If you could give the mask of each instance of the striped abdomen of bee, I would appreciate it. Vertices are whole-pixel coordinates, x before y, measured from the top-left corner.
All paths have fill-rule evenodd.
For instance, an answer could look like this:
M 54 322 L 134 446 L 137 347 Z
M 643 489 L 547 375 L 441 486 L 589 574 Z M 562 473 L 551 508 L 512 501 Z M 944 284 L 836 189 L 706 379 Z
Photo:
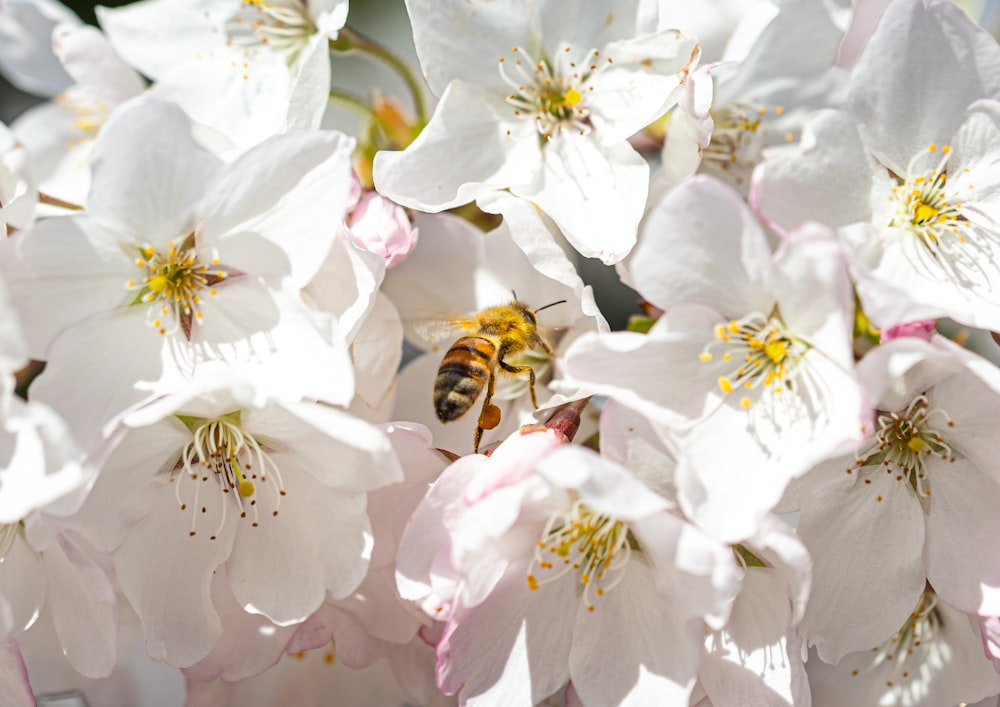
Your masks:
M 465 336 L 458 339 L 446 353 L 439 367 L 434 387 L 434 405 L 438 418 L 443 422 L 448 422 L 459 418 L 471 408 L 491 378 L 496 364 L 497 349 L 494 343 L 488 339 L 476 336 Z

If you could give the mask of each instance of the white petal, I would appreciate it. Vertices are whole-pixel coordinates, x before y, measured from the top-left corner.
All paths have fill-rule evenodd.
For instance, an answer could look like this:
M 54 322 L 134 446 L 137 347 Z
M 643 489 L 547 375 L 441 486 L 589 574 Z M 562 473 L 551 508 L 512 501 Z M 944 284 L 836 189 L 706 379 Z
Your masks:
M 46 550 L 43 557 L 47 580 L 49 585 L 48 604 L 63 652 L 75 669 L 89 677 L 106 677 L 110 675 L 118 659 L 117 642 L 118 638 L 115 591 L 109 579 L 81 542 L 64 533 L 60 533 L 57 541 Z
M 1000 614 L 1000 565 L 993 541 L 1000 530 L 1000 521 L 993 510 L 1000 501 L 1000 485 L 963 458 L 951 463 L 935 459 L 927 462 L 925 468 L 930 484 L 930 510 L 927 519 L 925 555 L 928 579 L 935 590 L 944 600 L 961 611 L 989 616 Z
M 414 142 L 403 152 L 380 151 L 376 156 L 373 167 L 373 178 L 377 191 L 402 205 L 421 210 L 436 212 L 469 202 L 488 192 L 509 187 L 526 187 L 534 181 L 542 160 L 538 142 L 539 138 L 532 121 L 518 119 L 501 95 L 488 91 L 477 85 L 455 81 L 448 85 L 430 121 Z
M 808 494 L 796 528 L 813 557 L 813 589 L 801 628 L 811 644 L 816 645 L 823 661 L 836 663 L 850 651 L 865 650 L 880 645 L 901 627 L 915 606 L 926 584 L 923 564 L 924 530 L 923 513 L 908 484 L 875 469 L 868 484 L 842 472 Z
M 945 144 L 950 141 L 963 116 L 963 109 L 977 99 L 1000 96 L 1000 48 L 990 35 L 971 21 L 967 14 L 951 2 L 909 0 L 889 4 L 852 73 L 849 95 L 850 111 L 857 121 L 865 141 L 884 164 L 897 174 L 905 174 L 909 160 L 932 143 Z M 913 77 L 919 77 L 920 90 L 914 90 Z
M 6 0 L 0 14 L 0 65 L 6 78 L 13 84 L 23 90 L 45 96 L 54 96 L 68 87 L 72 81 L 52 51 L 51 39 L 54 28 L 60 23 L 79 26 L 80 20 L 73 12 L 59 2 L 52 0 Z
M 594 601 L 595 610 L 591 613 L 581 604 L 569 660 L 572 684 L 584 704 L 646 704 L 686 706 L 694 681 L 704 627 L 697 621 L 682 623 L 673 612 L 669 603 L 662 600 L 655 590 L 651 571 L 640 560 L 628 563 L 623 580 L 613 589 Z
M 555 221 L 573 247 L 585 256 L 599 258 L 607 265 L 623 260 L 635 244 L 637 227 L 643 213 L 648 187 L 649 168 L 646 161 L 626 142 L 605 146 L 600 144 L 592 131 L 586 135 L 566 133 L 557 135 L 543 145 L 544 164 L 541 184 L 528 186 L 510 184 L 512 193 L 530 199 Z
M 8 707 L 32 707 L 36 704 L 21 653 L 17 643 L 12 637 L 5 640 L 0 641 L 0 689 L 6 697 Z
M 765 236 L 756 219 L 737 193 L 717 179 L 701 176 L 692 178 L 669 192 L 653 207 L 644 221 L 640 240 L 628 262 L 632 280 L 645 299 L 665 310 L 679 304 L 697 304 L 712 308 L 727 317 L 737 317 L 753 310 L 769 314 L 773 301 L 767 290 L 771 274 L 771 251 Z

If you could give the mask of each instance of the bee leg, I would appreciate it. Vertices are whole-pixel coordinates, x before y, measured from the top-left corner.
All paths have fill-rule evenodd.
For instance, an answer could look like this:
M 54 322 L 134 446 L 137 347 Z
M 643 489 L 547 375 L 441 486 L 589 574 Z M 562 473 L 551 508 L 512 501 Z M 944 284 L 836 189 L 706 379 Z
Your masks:
M 493 429 L 498 424 L 498 420 L 488 420 L 487 417 L 492 406 L 491 403 L 495 390 L 495 384 L 496 378 L 494 373 L 491 369 L 489 376 L 482 408 L 479 418 L 477 422 L 477 427 L 474 436 L 474 453 L 478 453 L 478 451 L 484 429 Z
M 501 359 L 497 361 L 499 365 L 506 372 L 514 374 L 522 374 L 527 373 L 529 377 L 529 390 L 532 404 L 534 408 L 538 408 L 535 390 L 535 374 L 533 369 L 529 365 L 517 366 L 510 365 Z

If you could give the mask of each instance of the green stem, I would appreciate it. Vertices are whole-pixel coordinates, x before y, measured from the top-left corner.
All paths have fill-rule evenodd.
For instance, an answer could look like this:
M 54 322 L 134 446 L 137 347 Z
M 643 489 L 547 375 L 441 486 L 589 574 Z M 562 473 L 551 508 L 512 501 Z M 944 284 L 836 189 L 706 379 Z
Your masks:
M 405 62 L 387 48 L 381 45 L 348 27 L 344 27 L 338 33 L 337 39 L 329 41 L 331 49 L 344 52 L 351 51 L 359 51 L 369 54 L 385 63 L 397 72 L 405 82 L 413 100 L 418 123 L 422 126 L 427 123 L 427 107 L 421 80 L 417 76 Z
M 351 109 L 366 119 L 371 120 L 376 120 L 374 113 L 368 104 L 361 98 L 353 94 L 333 89 L 329 90 L 329 100 L 340 104 Z

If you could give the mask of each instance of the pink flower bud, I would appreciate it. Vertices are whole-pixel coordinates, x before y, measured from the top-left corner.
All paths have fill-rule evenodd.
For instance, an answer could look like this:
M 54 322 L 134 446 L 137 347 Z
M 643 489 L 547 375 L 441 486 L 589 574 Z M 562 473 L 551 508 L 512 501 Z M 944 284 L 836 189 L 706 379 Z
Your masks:
M 929 342 L 935 330 L 936 322 L 932 319 L 927 320 L 917 320 L 896 325 L 882 330 L 880 339 L 881 343 L 885 343 L 894 339 L 901 338 L 918 338 Z
M 387 268 L 391 268 L 403 261 L 416 245 L 419 231 L 410 222 L 404 209 L 395 203 L 374 192 L 365 194 L 348 218 L 348 226 L 353 241 L 356 245 L 385 259 Z

